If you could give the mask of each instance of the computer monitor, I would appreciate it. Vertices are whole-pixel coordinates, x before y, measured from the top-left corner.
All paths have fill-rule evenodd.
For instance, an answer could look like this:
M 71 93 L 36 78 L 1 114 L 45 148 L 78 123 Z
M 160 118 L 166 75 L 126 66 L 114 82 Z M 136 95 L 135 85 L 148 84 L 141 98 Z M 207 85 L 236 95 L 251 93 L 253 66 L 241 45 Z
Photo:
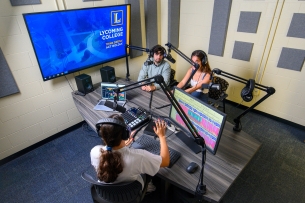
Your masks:
M 120 87 L 124 87 L 125 85 L 112 84 L 108 83 L 103 83 L 102 81 L 101 86 L 101 93 L 102 99 L 113 100 L 115 95 L 115 92 L 113 90 Z M 123 92 L 119 93 L 117 98 L 119 102 L 120 101 L 125 101 L 126 99 L 126 92 Z
M 210 152 L 215 155 L 217 150 L 217 149 L 222 133 L 226 120 L 226 114 L 213 107 L 202 101 L 194 97 L 190 94 L 186 92 L 179 88 L 175 87 L 173 93 L 175 98 L 198 132 L 199 135 L 205 140 L 206 148 Z M 179 138 L 183 141 L 191 148 L 185 141 L 189 136 L 193 143 L 194 142 L 194 138 L 186 126 L 182 119 L 173 106 L 171 106 L 169 116 L 170 120 L 182 130 L 186 135 L 183 135 L 181 139 L 181 133 Z

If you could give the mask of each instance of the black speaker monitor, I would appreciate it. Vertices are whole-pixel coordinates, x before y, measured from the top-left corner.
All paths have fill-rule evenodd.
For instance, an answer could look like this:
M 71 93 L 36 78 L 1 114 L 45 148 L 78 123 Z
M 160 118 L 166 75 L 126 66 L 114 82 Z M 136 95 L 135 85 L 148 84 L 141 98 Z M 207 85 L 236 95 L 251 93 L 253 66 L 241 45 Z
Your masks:
M 84 74 L 83 74 L 76 76 L 75 79 L 77 87 L 79 92 L 81 92 L 85 94 L 92 92 L 94 90 L 91 78 L 91 76 Z
M 114 68 L 109 66 L 104 66 L 106 67 L 102 67 L 100 70 L 102 82 L 108 82 L 112 83 L 116 82 L 115 70 Z

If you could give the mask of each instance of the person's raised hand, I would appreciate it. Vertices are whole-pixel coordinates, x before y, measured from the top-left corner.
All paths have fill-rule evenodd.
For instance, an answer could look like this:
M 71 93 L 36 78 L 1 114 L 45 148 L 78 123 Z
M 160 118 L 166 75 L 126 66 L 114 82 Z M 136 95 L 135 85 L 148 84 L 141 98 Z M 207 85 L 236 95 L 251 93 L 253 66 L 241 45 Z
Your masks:
M 164 120 L 161 120 L 159 119 L 155 121 L 155 126 L 153 128 L 154 131 L 158 136 L 160 138 L 165 136 L 166 126 L 166 124 Z

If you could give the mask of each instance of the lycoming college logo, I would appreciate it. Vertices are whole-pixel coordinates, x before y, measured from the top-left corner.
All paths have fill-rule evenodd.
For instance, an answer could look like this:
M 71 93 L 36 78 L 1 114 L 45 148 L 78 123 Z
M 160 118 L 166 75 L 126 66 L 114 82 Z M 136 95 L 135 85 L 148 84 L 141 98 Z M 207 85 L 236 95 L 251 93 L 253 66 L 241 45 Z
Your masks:
M 111 11 L 111 25 L 114 26 L 123 25 L 123 10 L 120 10 L 116 11 Z

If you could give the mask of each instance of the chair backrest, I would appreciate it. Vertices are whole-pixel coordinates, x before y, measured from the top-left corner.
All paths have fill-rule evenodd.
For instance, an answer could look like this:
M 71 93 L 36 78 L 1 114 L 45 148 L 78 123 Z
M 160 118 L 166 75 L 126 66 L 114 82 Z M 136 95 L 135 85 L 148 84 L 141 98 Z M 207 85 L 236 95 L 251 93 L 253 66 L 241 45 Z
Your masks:
M 171 69 L 170 78 L 170 83 L 172 83 L 175 79 L 174 80 L 175 76 L 175 70 L 173 69 Z
M 115 203 L 119 203 L 123 202 L 134 203 L 140 202 L 142 197 L 142 185 L 139 181 L 127 182 L 116 184 L 104 184 L 95 180 L 88 174 L 84 172 L 81 175 L 82 178 L 93 185 L 93 187 L 91 187 L 91 192 L 93 200 L 97 202 L 108 203 L 110 202 Z
M 229 85 L 229 84 L 226 80 L 222 78 L 217 76 L 213 76 L 212 83 L 215 84 L 219 84 L 220 86 L 220 90 L 210 88 L 209 91 L 209 97 L 216 100 L 220 98 L 223 94 L 225 94 L 226 91 Z
M 177 85 L 178 83 L 176 79 L 175 81 L 175 70 L 173 69 L 171 69 L 170 78 L 169 87 L 172 88 L 172 87 Z

